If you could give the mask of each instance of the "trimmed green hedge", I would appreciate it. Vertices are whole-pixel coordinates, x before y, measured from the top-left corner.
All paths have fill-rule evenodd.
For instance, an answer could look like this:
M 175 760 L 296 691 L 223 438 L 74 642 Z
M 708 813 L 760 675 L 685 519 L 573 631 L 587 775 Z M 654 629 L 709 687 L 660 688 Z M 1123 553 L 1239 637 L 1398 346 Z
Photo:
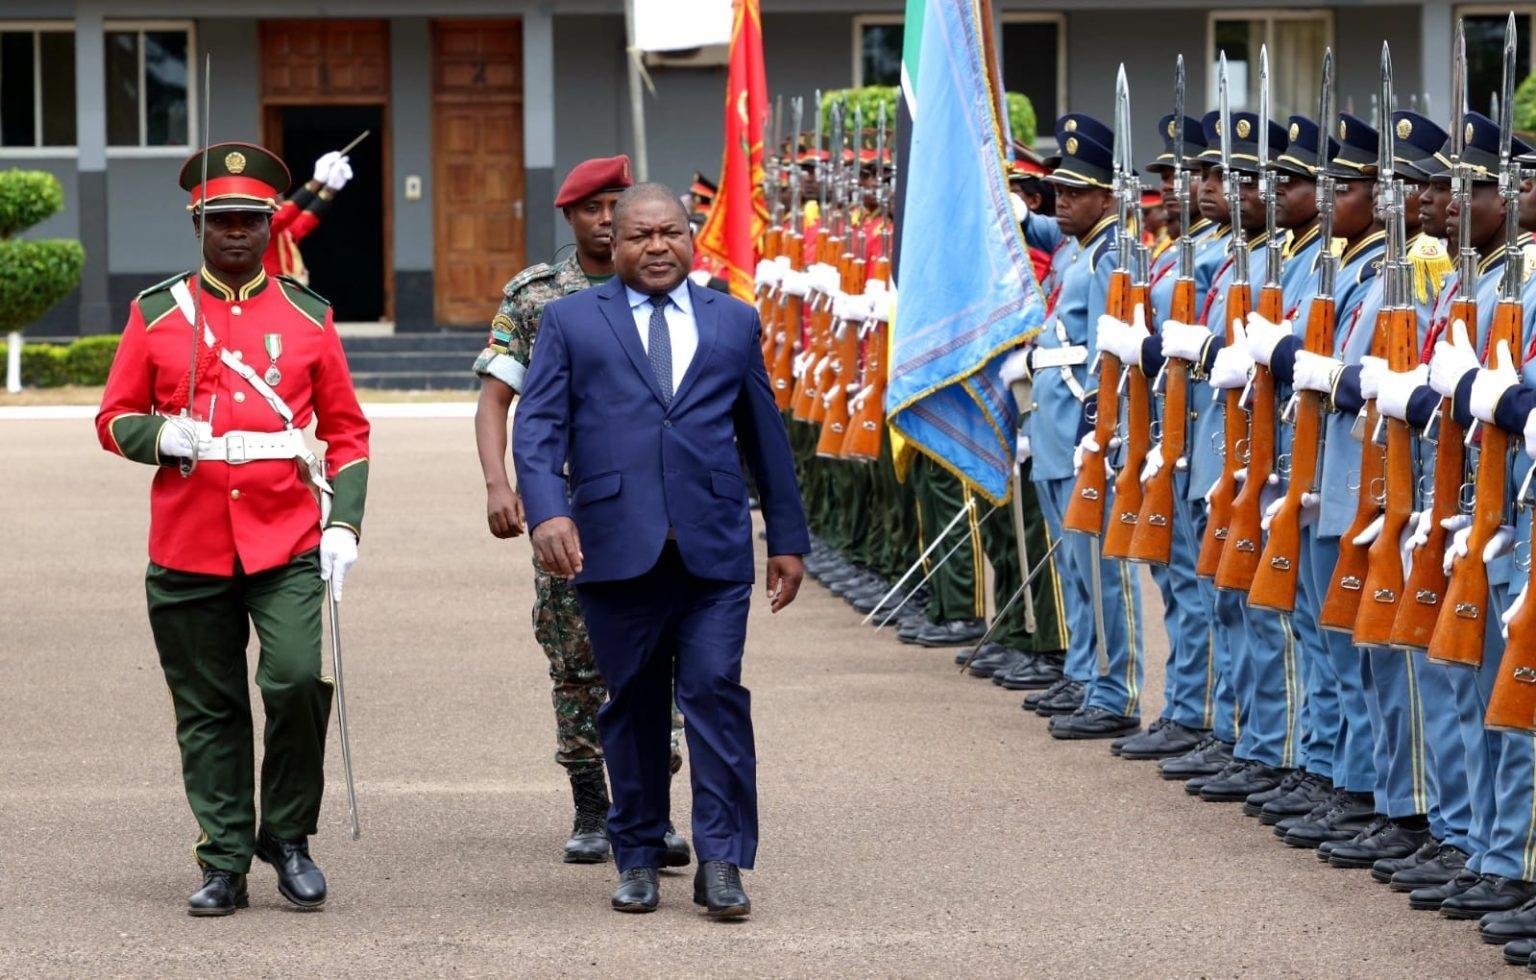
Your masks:
M 78 241 L 64 239 L 44 240 L 0 239 L 0 332 L 22 329 L 36 320 L 78 285 L 84 262 L 84 250 Z
M 34 343 L 22 345 L 21 383 L 31 387 L 57 387 L 65 385 L 96 386 L 104 384 L 119 342 L 118 335 L 84 337 L 67 345 Z M 6 343 L 0 342 L 0 365 L 4 364 L 8 352 Z
M 883 102 L 886 106 L 889 144 L 895 146 L 895 127 L 898 92 L 898 87 L 867 86 L 863 88 L 834 90 L 823 93 L 821 107 L 825 139 L 830 133 L 831 107 L 835 102 L 847 100 L 845 120 L 851 125 L 854 108 L 862 108 L 862 120 L 866 129 L 872 130 L 877 126 L 879 107 Z M 1037 117 L 1028 96 L 1010 91 L 1006 96 L 1011 134 L 1013 138 L 1028 146 L 1033 144 L 1037 135 Z
M 32 226 L 61 210 L 64 204 L 63 190 L 58 180 L 48 172 L 11 169 L 0 171 L 0 238 L 8 238 L 20 231 Z

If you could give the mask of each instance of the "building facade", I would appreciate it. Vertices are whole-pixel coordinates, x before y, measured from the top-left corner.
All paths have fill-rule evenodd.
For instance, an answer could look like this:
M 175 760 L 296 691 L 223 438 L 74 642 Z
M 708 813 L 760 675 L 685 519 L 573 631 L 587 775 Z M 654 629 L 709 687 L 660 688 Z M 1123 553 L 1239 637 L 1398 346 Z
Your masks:
M 351 154 L 356 177 L 303 249 L 315 288 L 332 298 L 342 321 L 391 323 L 397 332 L 483 326 L 507 277 L 527 263 L 551 258 L 570 238 L 551 201 L 560 176 L 580 158 L 633 150 L 622 3 L 612 0 L 269 0 L 256 15 L 225 0 L 8 0 L 0 9 L 0 166 L 45 169 L 62 179 L 69 205 L 31 234 L 80 238 L 88 254 L 81 288 L 30 331 L 40 337 L 119 330 L 133 294 L 196 261 L 195 239 L 174 176 L 181 160 L 206 138 L 256 140 L 280 152 L 302 182 L 314 158 L 367 130 L 371 135 Z M 1370 116 L 1381 40 L 1392 42 L 1398 91 L 1437 114 L 1449 104 L 1451 39 L 1456 15 L 1471 17 L 1473 105 L 1497 82 L 1498 37 L 1507 8 L 1426 3 L 1338 3 L 1315 7 L 1182 4 L 1158 0 L 1090 0 L 1070 5 L 997 0 L 1006 87 L 1031 95 L 1043 128 L 1066 106 L 1110 119 L 1115 64 L 1127 66 L 1141 157 L 1151 157 L 1154 119 L 1171 108 L 1174 55 L 1185 54 L 1192 114 L 1215 97 L 1210 67 L 1221 49 L 1234 64 L 1234 106 L 1243 104 L 1257 74 L 1258 43 L 1270 46 L 1277 112 L 1314 112 L 1322 44 L 1332 44 L 1339 56 L 1340 104 Z M 899 68 L 902 0 L 763 0 L 769 91 L 792 95 L 859 84 L 894 83 Z M 649 176 L 685 188 L 693 171 L 719 170 L 725 72 L 723 57 L 708 51 L 653 60 L 645 103 Z M 211 58 L 211 131 L 201 134 L 204 58 Z M 1525 73 L 1535 7 L 1519 7 Z

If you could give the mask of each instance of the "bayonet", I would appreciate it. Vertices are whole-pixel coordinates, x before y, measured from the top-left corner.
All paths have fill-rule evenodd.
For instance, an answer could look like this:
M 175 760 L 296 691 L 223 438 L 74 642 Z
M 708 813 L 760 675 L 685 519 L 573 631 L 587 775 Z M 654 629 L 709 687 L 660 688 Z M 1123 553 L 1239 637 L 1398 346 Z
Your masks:
M 803 114 L 803 96 L 795 96 L 791 102 L 793 146 L 787 155 L 790 159 L 791 191 L 790 218 L 794 235 L 798 238 L 804 231 L 802 208 L 803 182 L 799 175 L 798 160 L 802 136 Z
M 1218 130 L 1224 194 L 1227 200 L 1231 233 L 1230 247 L 1233 261 L 1233 283 L 1248 283 L 1248 248 L 1241 218 L 1241 177 L 1232 168 L 1232 119 L 1230 103 L 1230 88 L 1227 58 L 1223 50 L 1219 57 L 1218 108 Z
M 1322 68 L 1322 79 L 1319 100 L 1319 121 L 1318 174 L 1316 200 L 1318 210 L 1321 246 L 1318 259 L 1318 296 L 1333 300 L 1337 267 L 1337 260 L 1332 247 L 1335 209 L 1336 181 L 1323 173 L 1329 161 L 1329 148 L 1336 125 L 1336 98 L 1334 72 L 1334 58 L 1330 47 L 1325 49 Z
M 1277 188 L 1275 171 L 1271 164 L 1270 148 L 1270 87 L 1267 45 L 1261 45 L 1260 63 L 1258 126 L 1259 188 L 1265 209 L 1266 231 L 1266 286 L 1279 287 L 1284 247 L 1277 228 Z
M 1179 278 L 1192 279 L 1194 274 L 1194 244 L 1190 233 L 1191 211 L 1190 174 L 1185 162 L 1185 108 L 1186 74 L 1183 56 L 1179 54 L 1176 61 L 1176 78 L 1174 104 L 1173 134 L 1174 178 L 1175 199 L 1179 210 L 1181 232 L 1179 242 Z
M 1118 242 L 1116 264 L 1117 270 L 1130 270 L 1132 262 L 1130 245 L 1133 237 L 1131 222 L 1133 206 L 1139 206 L 1139 191 L 1137 201 L 1132 202 L 1132 189 L 1138 186 L 1134 164 L 1131 155 L 1130 113 L 1128 84 L 1123 63 L 1119 67 L 1116 80 L 1115 120 L 1112 151 L 1114 192 L 1117 199 L 1119 226 L 1117 230 Z
M 1513 110 L 1516 62 L 1516 38 L 1517 32 L 1515 16 L 1512 11 L 1508 18 L 1503 49 L 1501 100 L 1497 103 L 1500 132 L 1499 159 L 1499 188 L 1506 208 L 1505 266 L 1501 300 L 1512 302 L 1518 300 L 1523 282 L 1523 256 L 1519 247 L 1519 209 L 1520 171 L 1512 156 L 1513 124 Z
M 824 209 L 825 211 L 826 196 L 823 161 L 821 155 L 821 147 L 823 128 L 822 91 L 818 87 L 814 92 L 814 104 L 813 108 L 815 115 L 812 154 L 813 171 L 817 187 L 818 203 L 818 220 L 825 221 Z

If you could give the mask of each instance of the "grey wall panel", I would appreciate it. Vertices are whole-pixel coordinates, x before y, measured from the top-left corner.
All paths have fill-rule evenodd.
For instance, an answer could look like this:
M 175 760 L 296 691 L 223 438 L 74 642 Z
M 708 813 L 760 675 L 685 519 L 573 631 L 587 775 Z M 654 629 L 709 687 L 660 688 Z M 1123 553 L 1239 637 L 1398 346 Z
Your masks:
M 261 136 L 260 75 L 260 57 L 257 20 L 249 18 L 209 18 L 197 21 L 199 76 L 205 55 L 212 56 L 212 117 L 209 122 L 213 141 L 239 140 L 260 142 Z M 202 111 L 199 107 L 199 127 Z
M 1422 66 L 1418 55 L 1422 30 L 1420 10 L 1415 6 L 1365 8 L 1341 7 L 1336 10 L 1334 32 L 1339 78 L 1341 107 L 1352 97 L 1356 114 L 1369 121 L 1373 97 L 1380 89 L 1380 58 L 1382 41 L 1388 42 L 1392 48 L 1395 86 L 1400 105 L 1406 106 L 1408 93 L 1423 93 Z M 1448 113 L 1449 105 L 1436 93 L 1431 106 L 1433 114 Z
M 390 121 L 393 188 L 393 233 L 395 270 L 431 271 L 434 265 L 433 222 L 431 83 L 431 41 L 429 23 L 426 18 L 395 18 L 390 27 L 392 117 Z M 419 200 L 412 201 L 405 198 L 405 182 L 409 176 L 420 177 L 423 191 Z M 397 318 L 402 297 L 396 294 Z

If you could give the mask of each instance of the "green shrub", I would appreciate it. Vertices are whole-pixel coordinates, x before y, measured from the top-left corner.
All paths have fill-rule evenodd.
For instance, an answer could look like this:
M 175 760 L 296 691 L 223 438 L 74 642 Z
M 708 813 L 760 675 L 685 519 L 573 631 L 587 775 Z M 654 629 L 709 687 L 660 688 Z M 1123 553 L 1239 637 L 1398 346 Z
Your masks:
M 877 127 L 879 108 L 882 103 L 886 106 L 889 145 L 895 146 L 895 122 L 899 91 L 898 87 L 868 86 L 863 88 L 832 90 L 823 93 L 821 106 L 824 140 L 829 138 L 831 122 L 831 106 L 846 99 L 845 123 L 851 127 L 854 109 L 861 109 L 864 127 L 871 130 Z M 1010 91 L 1006 96 L 1011 136 L 1026 145 L 1032 145 L 1037 136 L 1037 117 L 1028 96 Z
M 64 204 L 63 190 L 58 180 L 48 172 L 12 169 L 0 171 L 0 238 L 8 238 L 20 231 L 32 226 L 61 210 Z
M 20 330 L 37 319 L 78 285 L 84 261 L 84 250 L 77 241 L 60 239 L 36 241 L 16 239 L 0 239 L 0 332 Z
M 67 383 L 66 360 L 66 348 L 58 345 L 44 344 L 25 344 L 22 349 L 21 366 L 21 380 L 24 385 L 34 387 L 58 387 Z
M 1013 138 L 1027 146 L 1032 146 L 1037 136 L 1037 119 L 1034 108 L 1028 97 L 1020 93 L 1008 92 L 1006 96 L 1011 134 Z
M 119 337 L 114 334 L 81 338 L 64 349 L 64 362 L 67 384 L 90 386 L 104 385 L 119 343 Z

